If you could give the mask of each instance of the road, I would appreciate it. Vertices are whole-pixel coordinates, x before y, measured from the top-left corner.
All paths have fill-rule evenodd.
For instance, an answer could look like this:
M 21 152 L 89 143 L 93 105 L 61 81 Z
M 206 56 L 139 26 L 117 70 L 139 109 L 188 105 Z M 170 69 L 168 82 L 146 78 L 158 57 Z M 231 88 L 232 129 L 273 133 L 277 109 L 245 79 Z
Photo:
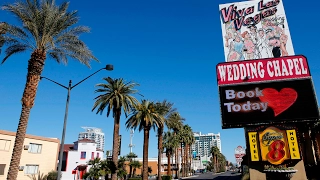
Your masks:
M 186 178 L 183 178 L 183 180 L 196 179 L 201 180 L 199 179 L 204 180 L 208 180 L 206 179 L 215 180 L 241 180 L 241 175 L 242 174 L 238 173 L 227 171 L 226 173 L 216 174 L 210 173 L 212 172 L 201 174 L 195 174 L 195 176 Z

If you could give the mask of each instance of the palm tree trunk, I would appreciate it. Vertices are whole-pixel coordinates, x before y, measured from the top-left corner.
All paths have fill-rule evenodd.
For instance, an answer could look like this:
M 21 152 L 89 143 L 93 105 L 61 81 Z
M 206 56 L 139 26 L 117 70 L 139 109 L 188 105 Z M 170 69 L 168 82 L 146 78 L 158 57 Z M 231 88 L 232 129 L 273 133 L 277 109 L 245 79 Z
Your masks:
M 22 109 L 21 116 L 18 127 L 15 140 L 13 151 L 9 168 L 7 179 L 10 180 L 16 180 L 18 174 L 21 156 L 23 148 L 24 140 L 26 132 L 28 120 L 30 113 L 31 108 L 27 108 L 23 106 Z
M 167 166 L 168 164 L 167 169 L 167 175 L 170 176 L 171 176 L 172 172 L 171 171 L 171 155 L 169 152 L 167 159 L 168 158 Z
M 114 121 L 114 125 L 113 142 L 112 160 L 114 163 L 116 168 L 117 166 L 118 168 L 118 161 L 119 147 L 119 136 L 120 122 L 121 108 L 120 110 L 116 110 Z M 117 174 L 118 170 L 116 170 L 113 174 L 112 172 L 111 179 L 113 180 L 117 180 Z
M 162 158 L 162 146 L 163 136 L 162 138 L 163 131 L 163 127 L 159 127 L 158 130 L 158 178 L 156 179 L 161 180 L 161 166 L 162 164 L 161 165 L 162 160 L 161 162 Z
M 149 132 L 150 128 L 145 127 L 144 130 L 144 139 L 143 156 L 143 163 L 142 180 L 148 180 L 148 153 L 149 137 Z
M 133 177 L 132 176 L 132 169 L 133 169 L 131 165 L 129 167 L 129 178 Z M 132 161 L 131 159 L 131 161 L 130 164 Z
M 191 145 L 189 145 L 189 168 L 192 174 L 193 174 L 192 169 L 193 169 L 192 166 L 192 158 Z
M 28 121 L 30 114 L 31 108 L 33 107 L 36 95 L 37 89 L 40 79 L 40 77 L 44 67 L 44 62 L 46 58 L 46 53 L 41 50 L 35 50 L 32 54 L 30 59 L 28 63 L 28 70 L 26 83 L 24 91 L 22 98 L 22 108 L 21 112 L 18 126 L 16 134 L 14 146 L 10 164 L 7 177 L 7 180 L 16 180 L 18 175 L 21 156 L 25 138 Z
M 175 150 L 175 161 L 176 167 L 175 165 L 176 169 L 175 167 L 176 178 L 179 179 L 179 171 L 180 163 L 178 159 L 178 148 L 173 149 Z
M 183 151 L 182 142 L 181 144 L 181 159 L 182 173 L 183 178 L 184 176 L 184 164 Z
M 186 175 L 188 178 L 189 174 L 189 160 L 188 159 L 189 155 L 188 157 L 189 153 L 189 145 L 186 145 L 186 153 L 185 154 L 186 158 L 185 163 L 186 161 Z

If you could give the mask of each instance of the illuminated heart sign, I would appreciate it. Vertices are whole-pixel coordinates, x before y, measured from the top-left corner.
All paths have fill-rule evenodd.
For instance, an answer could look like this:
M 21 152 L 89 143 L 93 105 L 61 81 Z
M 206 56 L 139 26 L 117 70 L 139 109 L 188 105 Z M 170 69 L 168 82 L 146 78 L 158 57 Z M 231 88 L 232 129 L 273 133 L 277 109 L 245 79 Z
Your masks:
M 262 92 L 263 96 L 259 96 L 259 99 L 263 102 L 268 103 L 268 107 L 272 108 L 274 112 L 274 115 L 277 116 L 286 110 L 295 103 L 298 96 L 297 92 L 294 89 L 290 88 L 284 88 L 279 91 L 279 93 L 276 89 L 270 88 L 266 88 L 262 90 Z

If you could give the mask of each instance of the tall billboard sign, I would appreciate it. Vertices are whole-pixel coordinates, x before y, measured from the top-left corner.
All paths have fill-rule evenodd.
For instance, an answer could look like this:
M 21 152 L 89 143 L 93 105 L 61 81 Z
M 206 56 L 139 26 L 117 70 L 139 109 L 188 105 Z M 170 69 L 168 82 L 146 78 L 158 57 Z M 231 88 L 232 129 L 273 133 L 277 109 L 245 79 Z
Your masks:
M 220 101 L 222 124 L 222 128 L 229 128 L 244 127 L 249 125 L 296 122 L 313 121 L 319 119 L 319 112 L 312 81 L 306 58 L 300 55 L 276 58 L 220 63 L 217 66 L 217 78 L 219 89 Z
M 244 148 L 241 146 L 237 146 L 237 148 L 235 148 L 235 155 L 236 161 L 239 166 L 241 166 L 241 162 L 243 161 L 243 156 L 245 156 L 246 152 L 245 153 L 245 148 Z
M 255 0 L 251 1 L 223 4 L 219 5 L 220 15 L 222 30 L 225 59 L 226 62 L 247 60 L 251 59 L 274 58 L 278 58 L 278 57 L 294 55 L 294 51 L 286 17 L 283 5 L 282 0 Z

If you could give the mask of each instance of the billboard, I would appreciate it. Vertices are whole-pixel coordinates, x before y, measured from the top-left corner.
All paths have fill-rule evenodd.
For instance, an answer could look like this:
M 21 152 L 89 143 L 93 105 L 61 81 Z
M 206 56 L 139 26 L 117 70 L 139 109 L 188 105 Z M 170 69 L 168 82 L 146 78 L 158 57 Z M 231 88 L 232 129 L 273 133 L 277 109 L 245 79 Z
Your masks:
M 252 0 L 254 1 L 236 2 L 237 3 L 220 4 L 219 7 L 222 30 L 225 59 L 226 62 L 247 60 L 252 59 L 257 59 L 277 57 L 281 57 L 290 55 L 294 55 L 294 51 L 286 17 L 283 5 L 282 0 Z
M 318 107 L 311 77 L 306 57 L 299 55 L 276 58 L 268 58 L 264 59 L 243 61 L 219 63 L 216 68 L 220 99 L 220 103 L 222 123 L 222 128 L 244 127 L 249 125 L 292 122 L 303 121 L 313 121 L 319 119 Z
M 261 124 L 282 123 L 293 122 L 314 121 L 319 119 L 319 113 L 312 82 L 310 78 L 303 79 L 297 79 L 278 81 L 270 81 L 263 83 L 252 83 L 223 86 L 219 86 L 222 122 L 222 128 L 243 127 L 249 125 Z

